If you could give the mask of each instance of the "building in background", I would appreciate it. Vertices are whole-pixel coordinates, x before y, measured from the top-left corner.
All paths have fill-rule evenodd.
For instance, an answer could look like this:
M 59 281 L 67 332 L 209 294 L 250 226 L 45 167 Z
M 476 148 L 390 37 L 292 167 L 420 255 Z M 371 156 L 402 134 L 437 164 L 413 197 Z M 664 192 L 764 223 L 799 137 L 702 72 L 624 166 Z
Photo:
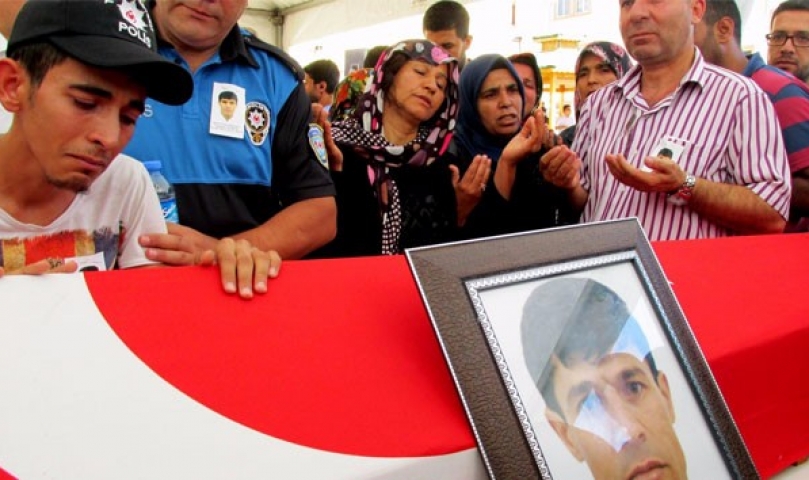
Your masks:
M 528 51 L 536 55 L 541 68 L 545 93 L 542 99 L 553 122 L 564 104 L 573 103 L 574 67 L 579 48 L 589 42 L 599 40 L 622 43 L 618 27 L 618 10 L 616 2 L 602 0 L 459 0 L 470 13 L 473 42 L 467 54 L 471 59 L 480 54 L 496 52 L 505 55 Z M 249 0 L 249 7 L 240 21 L 241 25 L 252 30 L 265 41 L 283 47 L 302 65 L 321 58 L 328 58 L 340 66 L 342 76 L 373 45 L 390 44 L 403 39 L 421 37 L 422 15 L 434 0 L 390 0 L 370 2 L 366 0 L 315 0 L 281 10 L 266 10 L 273 0 Z M 743 48 L 748 51 L 767 51 L 764 36 L 768 32 L 771 12 L 783 0 L 737 0 L 743 19 Z M 0 132 L 7 130 L 0 111 Z M 0 35 L 0 46 L 5 49 L 6 40 Z
M 505 55 L 527 51 L 535 54 L 541 67 L 545 92 L 542 99 L 553 122 L 564 104 L 573 103 L 574 67 L 579 48 L 592 41 L 605 40 L 623 44 L 618 27 L 619 10 L 616 3 L 600 0 L 459 0 L 471 14 L 470 31 L 474 40 L 467 54 L 471 59 L 480 54 L 496 52 Z M 371 45 L 390 44 L 402 39 L 420 37 L 423 12 L 432 4 L 433 0 L 387 0 L 383 2 L 369 2 L 365 0 L 312 1 L 313 7 L 306 4 L 273 14 L 249 10 L 240 23 L 255 28 L 264 39 L 272 43 L 280 43 L 302 65 L 319 58 L 329 58 L 343 69 L 356 63 L 355 59 Z M 746 50 L 761 50 L 767 48 L 763 37 L 769 30 L 770 13 L 781 0 L 737 0 L 744 19 L 743 41 Z

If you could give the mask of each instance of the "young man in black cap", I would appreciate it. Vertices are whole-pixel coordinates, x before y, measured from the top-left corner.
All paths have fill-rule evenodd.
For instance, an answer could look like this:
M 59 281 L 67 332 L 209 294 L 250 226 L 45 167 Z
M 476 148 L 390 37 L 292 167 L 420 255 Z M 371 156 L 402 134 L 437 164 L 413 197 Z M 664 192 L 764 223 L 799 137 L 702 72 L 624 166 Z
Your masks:
M 156 252 L 143 249 L 137 242 L 140 235 L 167 231 L 156 194 L 144 167 L 133 159 L 119 154 L 131 137 L 147 96 L 172 105 L 182 104 L 191 96 L 193 85 L 189 72 L 158 55 L 151 19 L 139 1 L 112 2 L 100 0 L 29 0 L 20 12 L 9 39 L 6 58 L 0 60 L 0 103 L 15 116 L 10 130 L 0 141 L 0 272 L 37 274 L 51 272 L 70 272 L 80 268 L 103 270 L 155 265 Z M 173 263 L 186 264 L 219 262 L 225 290 L 250 298 L 254 289 L 265 292 L 267 275 L 275 276 L 279 266 L 278 254 L 261 252 L 243 241 L 222 240 L 213 250 L 200 254 L 178 245 Z

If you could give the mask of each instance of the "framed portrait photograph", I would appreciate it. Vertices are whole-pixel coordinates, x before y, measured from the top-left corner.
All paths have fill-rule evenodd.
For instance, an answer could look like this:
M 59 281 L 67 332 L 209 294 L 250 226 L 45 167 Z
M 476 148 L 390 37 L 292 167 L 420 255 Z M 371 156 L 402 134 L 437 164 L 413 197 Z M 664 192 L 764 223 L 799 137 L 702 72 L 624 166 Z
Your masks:
M 494 479 L 634 479 L 638 478 L 699 479 L 759 479 L 757 471 L 663 272 L 637 220 L 629 219 L 581 225 L 407 250 L 406 255 L 472 427 L 489 476 Z

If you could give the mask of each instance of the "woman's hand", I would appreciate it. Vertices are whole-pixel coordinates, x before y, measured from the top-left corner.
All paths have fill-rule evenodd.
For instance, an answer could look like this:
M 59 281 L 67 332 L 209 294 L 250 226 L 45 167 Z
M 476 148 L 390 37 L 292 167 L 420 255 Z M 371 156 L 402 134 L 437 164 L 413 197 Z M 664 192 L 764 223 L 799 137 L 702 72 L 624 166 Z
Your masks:
M 457 226 L 462 227 L 465 223 L 467 218 L 480 201 L 487 185 L 491 172 L 491 159 L 485 155 L 476 155 L 462 178 L 461 179 L 458 167 L 454 165 L 449 166 L 452 173 L 452 183 L 455 191 L 457 207 Z
M 553 148 L 542 156 L 540 160 L 540 171 L 546 180 L 556 186 L 568 190 L 572 190 L 580 187 L 581 181 L 580 174 L 582 163 L 578 155 L 566 146 L 558 146 Z
M 541 110 L 536 110 L 538 111 L 527 119 L 520 130 L 509 142 L 503 150 L 500 160 L 510 166 L 514 166 L 532 153 L 536 153 L 541 149 L 548 134 L 548 130 Z

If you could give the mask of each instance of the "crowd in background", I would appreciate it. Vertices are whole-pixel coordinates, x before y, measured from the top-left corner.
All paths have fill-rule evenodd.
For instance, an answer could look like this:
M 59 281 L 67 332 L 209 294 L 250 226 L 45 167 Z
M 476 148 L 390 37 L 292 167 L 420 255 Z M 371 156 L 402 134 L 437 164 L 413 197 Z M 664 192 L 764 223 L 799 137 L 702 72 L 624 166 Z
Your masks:
M 423 147 L 441 106 L 411 117 L 404 138 L 389 133 L 395 125 L 385 115 L 408 105 L 400 90 L 380 88 L 378 79 L 398 75 L 398 66 L 390 68 L 391 58 L 405 58 L 401 44 L 392 46 L 379 58 L 380 46 L 370 52 L 363 69 L 352 72 L 340 82 L 318 78 L 334 95 L 330 113 L 317 116 L 326 136 L 331 169 L 337 188 L 338 216 L 337 240 L 316 254 L 337 255 L 395 253 L 414 246 L 614 218 L 637 217 L 652 240 L 680 239 L 804 230 L 804 155 L 809 155 L 809 132 L 803 132 L 809 115 L 806 79 L 800 81 L 801 36 L 809 26 L 809 3 L 799 0 L 786 1 L 773 13 L 769 59 L 774 65 L 753 76 L 763 63 L 757 53 L 745 57 L 740 48 L 741 17 L 734 0 L 635 2 L 621 6 L 621 31 L 626 46 L 596 41 L 583 46 L 576 61 L 575 117 L 567 104 L 552 129 L 546 123 L 546 113 L 538 108 L 542 92 L 542 78 L 534 54 L 523 53 L 507 58 L 492 52 L 471 60 L 464 54 L 471 43 L 468 12 L 454 1 L 436 1 L 423 15 L 424 49 L 441 46 L 455 59 L 461 72 L 456 86 L 452 81 L 454 69 L 423 58 L 424 69 L 445 69 L 447 82 L 434 83 L 429 75 L 408 94 L 440 97 L 445 107 L 455 102 L 454 89 L 460 93 L 454 129 L 441 149 Z M 733 49 L 736 65 L 724 64 L 715 53 Z M 804 25 L 781 24 L 796 13 L 808 16 Z M 359 131 L 373 132 L 375 141 L 364 145 Z M 593 95 L 609 85 L 613 97 Z M 723 35 L 722 25 L 737 35 Z M 792 110 L 788 116 L 782 110 L 787 103 Z M 425 160 L 417 151 L 431 152 Z M 355 134 L 343 133 L 348 124 Z
M 468 13 L 461 4 L 450 0 L 435 1 L 424 13 L 422 35 L 369 50 L 364 65 L 341 79 L 335 63 L 320 59 L 302 68 L 284 52 L 237 26 L 248 0 L 209 2 L 162 0 L 146 3 L 114 2 L 126 29 L 137 38 L 154 25 L 154 42 L 146 46 L 190 75 L 194 90 L 182 105 L 162 103 L 149 93 L 132 133 L 106 132 L 121 148 L 107 148 L 96 124 L 77 134 L 89 148 L 103 148 L 112 161 L 120 152 L 140 161 L 161 160 L 164 174 L 175 190 L 180 220 L 130 246 L 155 263 L 185 264 L 218 247 L 222 238 L 242 242 L 251 252 L 272 252 L 285 259 L 401 253 L 407 248 L 449 241 L 636 216 L 651 240 L 683 239 L 807 230 L 803 220 L 809 209 L 809 48 L 809 0 L 785 0 L 772 15 L 767 63 L 757 54 L 746 55 L 740 48 L 741 17 L 734 0 L 638 0 L 618 4 L 623 45 L 596 41 L 582 47 L 575 65 L 576 86 L 573 106 L 565 104 L 554 126 L 541 105 L 543 82 L 536 58 L 528 52 L 506 57 L 494 51 L 469 60 L 465 54 L 473 40 Z M 30 109 L 9 90 L 0 100 L 14 118 L 7 137 L 24 139 L 24 154 L 40 160 L 48 156 L 35 145 Z M 0 33 L 11 39 L 8 66 L 28 62 L 15 47 L 31 43 L 13 23 L 23 0 L 13 0 L 0 8 Z M 11 218 L 22 197 L 0 184 L 0 209 Z M 82 190 L 63 185 L 39 171 L 31 173 L 41 185 L 70 191 L 72 202 Z M 25 237 L 14 225 L 0 231 L 3 238 Z M 95 181 L 108 163 L 97 171 L 70 167 Z M 138 80 L 145 74 L 126 65 L 124 74 Z M 39 221 L 45 228 L 67 208 Z M 65 60 L 59 55 L 45 61 L 49 68 Z M 22 265 L 45 261 L 32 254 Z M 62 54 L 59 42 L 43 39 Z M 43 78 L 32 78 L 31 88 L 37 89 Z M 178 87 L 165 81 L 164 91 Z

